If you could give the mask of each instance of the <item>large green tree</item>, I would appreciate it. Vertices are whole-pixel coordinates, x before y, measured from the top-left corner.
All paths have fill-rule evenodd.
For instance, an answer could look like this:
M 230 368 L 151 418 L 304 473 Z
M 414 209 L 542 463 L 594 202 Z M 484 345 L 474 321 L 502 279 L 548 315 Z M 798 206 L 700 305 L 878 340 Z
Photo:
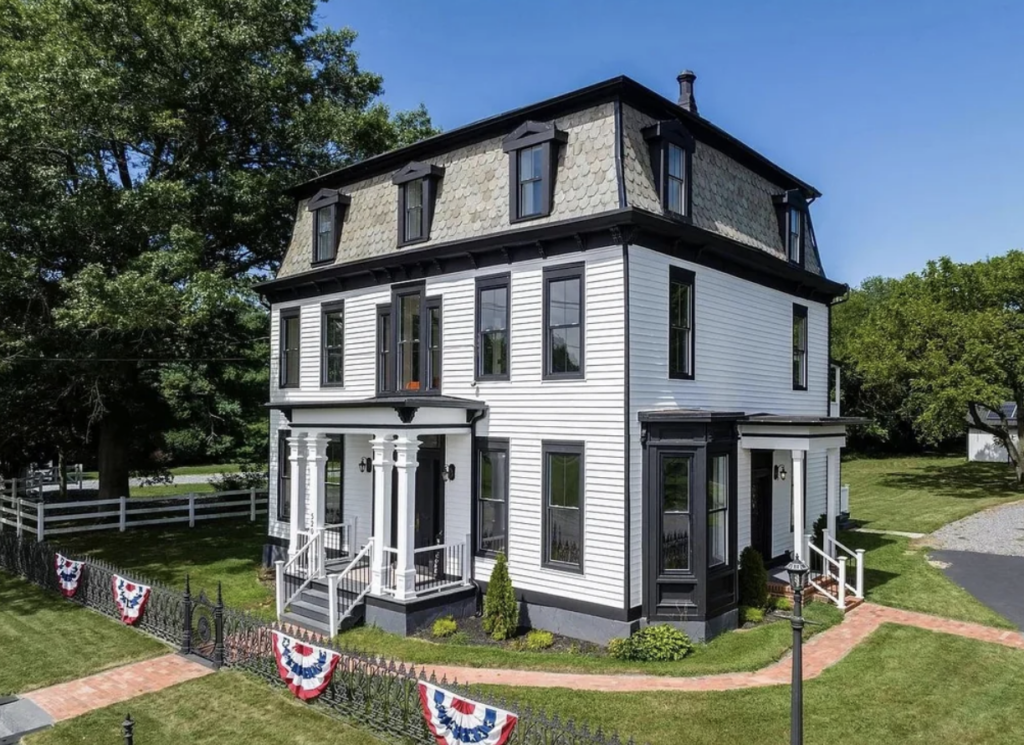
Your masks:
M 968 424 L 993 435 L 1006 449 L 1020 483 L 1024 483 L 1024 462 L 1020 445 L 1024 428 L 1024 416 L 1014 424 L 1004 417 L 988 419 L 988 411 L 999 412 L 1002 402 L 1013 401 L 1024 411 L 1024 252 L 1012 251 L 1005 255 L 967 264 L 955 263 L 946 257 L 929 263 L 923 272 L 885 283 L 881 298 L 877 296 L 844 339 L 844 349 L 863 392 L 893 407 L 895 413 L 910 418 L 916 433 L 925 443 L 936 443 L 964 433 Z
M 216 452 L 227 435 L 250 430 L 266 391 L 267 340 L 265 313 L 249 287 L 276 268 L 289 235 L 294 207 L 284 188 L 307 177 L 434 133 L 424 108 L 394 115 L 380 102 L 382 79 L 358 68 L 353 31 L 318 28 L 313 21 L 317 3 L 307 0 L 0 0 L 0 389 L 1 419 L 22 422 L 0 442 L 10 460 L 34 455 L 41 445 L 58 449 L 96 447 L 102 496 L 127 493 L 129 470 L 159 447 L 189 447 L 189 428 L 210 434 L 203 446 Z

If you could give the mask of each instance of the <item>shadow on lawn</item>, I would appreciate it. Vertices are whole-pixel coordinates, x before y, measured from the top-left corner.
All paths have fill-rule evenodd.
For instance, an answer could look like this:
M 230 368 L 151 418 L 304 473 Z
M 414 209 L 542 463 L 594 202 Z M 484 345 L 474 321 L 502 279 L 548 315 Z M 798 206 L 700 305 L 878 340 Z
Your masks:
M 1024 490 L 1017 487 L 1013 470 L 1009 464 L 969 462 L 957 458 L 958 463 L 938 463 L 911 470 L 906 469 L 886 474 L 880 481 L 881 485 L 894 489 L 922 491 L 940 496 L 967 500 L 1018 496 L 1024 500 Z
M 899 542 L 896 538 L 887 535 L 847 532 L 840 535 L 840 541 L 852 549 L 863 549 L 867 552 L 865 561 L 864 580 L 864 589 L 866 597 L 871 590 L 882 586 L 899 577 L 898 573 L 892 572 L 870 567 L 867 558 L 871 553 L 892 547 Z
M 6 614 L 28 617 L 34 616 L 44 612 L 52 616 L 56 614 L 64 615 L 77 612 L 79 608 L 77 604 L 64 601 L 59 595 L 49 593 L 29 583 L 25 580 L 0 570 L 0 608 Z

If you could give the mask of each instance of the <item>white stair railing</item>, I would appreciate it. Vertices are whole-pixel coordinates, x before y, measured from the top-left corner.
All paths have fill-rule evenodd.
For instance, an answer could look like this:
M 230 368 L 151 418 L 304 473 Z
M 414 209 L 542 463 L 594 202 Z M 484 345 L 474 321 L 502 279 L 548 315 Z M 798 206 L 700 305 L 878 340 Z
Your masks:
M 323 537 L 324 533 L 322 529 L 317 529 L 310 532 L 300 531 L 299 535 L 309 537 L 286 563 L 278 564 L 278 610 L 279 614 L 299 596 L 301 592 L 309 586 L 313 580 L 322 577 L 326 561 Z M 301 582 L 297 586 L 291 585 L 289 593 L 285 588 L 284 575 L 301 578 Z
M 809 575 L 809 583 L 816 591 L 836 604 L 841 610 L 845 610 L 846 604 L 846 557 L 841 557 L 837 560 L 827 555 L 825 551 L 813 544 L 813 534 L 808 534 L 806 544 L 808 551 L 808 558 L 816 554 L 821 560 L 823 571 L 815 577 L 813 573 Z M 834 594 L 825 587 L 826 583 L 816 581 L 834 576 L 837 580 Z
M 852 559 L 855 563 L 855 581 L 853 585 L 847 584 L 847 589 L 858 599 L 864 599 L 864 557 L 865 551 L 861 549 L 851 550 L 836 539 L 826 530 L 823 535 L 823 549 L 830 557 Z
M 340 625 L 363 600 L 370 589 L 370 573 L 369 558 L 372 554 L 373 537 L 371 537 L 363 547 L 340 573 L 332 574 L 327 576 L 328 586 L 329 628 L 332 639 L 337 634 Z M 342 603 L 338 596 L 339 587 L 352 597 Z

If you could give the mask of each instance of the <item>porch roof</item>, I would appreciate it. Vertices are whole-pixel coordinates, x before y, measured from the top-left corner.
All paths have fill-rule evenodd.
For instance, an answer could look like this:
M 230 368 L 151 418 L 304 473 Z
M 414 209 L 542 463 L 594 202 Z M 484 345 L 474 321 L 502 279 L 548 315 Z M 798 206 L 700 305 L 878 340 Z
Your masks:
M 488 407 L 484 401 L 439 395 L 384 395 L 364 399 L 346 400 L 297 400 L 268 402 L 265 407 L 271 409 L 281 411 L 289 420 L 293 420 L 293 410 L 306 410 L 312 413 L 344 412 L 350 415 L 357 410 L 385 413 L 387 409 L 392 409 L 402 424 L 410 425 L 420 410 L 433 410 L 440 414 L 444 412 L 451 412 L 443 415 L 446 422 L 453 415 L 458 416 L 458 410 L 465 413 L 464 425 L 471 425 L 485 413 Z
M 662 409 L 641 411 L 637 415 L 640 422 L 673 422 L 686 423 L 733 422 L 740 424 L 790 425 L 799 427 L 844 426 L 867 424 L 870 420 L 858 417 L 839 417 L 800 415 L 783 415 L 763 413 L 748 414 L 744 412 L 730 411 L 717 411 L 701 409 Z

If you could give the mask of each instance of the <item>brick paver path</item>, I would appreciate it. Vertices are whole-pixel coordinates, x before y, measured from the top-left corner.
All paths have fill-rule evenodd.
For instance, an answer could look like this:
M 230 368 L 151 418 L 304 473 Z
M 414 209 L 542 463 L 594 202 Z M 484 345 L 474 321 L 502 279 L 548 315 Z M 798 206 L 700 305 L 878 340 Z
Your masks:
M 791 656 L 755 672 L 722 674 L 687 678 L 645 675 L 560 673 L 442 666 L 423 666 L 439 677 L 444 676 L 464 683 L 504 685 L 528 687 L 554 687 L 607 692 L 636 692 L 660 690 L 683 691 L 718 691 L 786 684 L 791 681 Z M 1002 645 L 1024 650 L 1024 635 L 1018 632 L 993 628 L 971 623 L 955 621 L 925 614 L 865 603 L 848 613 L 842 623 L 812 637 L 803 646 L 803 666 L 804 680 L 814 678 L 839 661 L 883 623 L 895 623 Z
M 80 679 L 27 693 L 22 697 L 32 701 L 58 721 L 71 718 L 148 693 L 158 691 L 173 685 L 210 674 L 213 670 L 174 654 L 169 654 L 158 658 L 137 662 Z

